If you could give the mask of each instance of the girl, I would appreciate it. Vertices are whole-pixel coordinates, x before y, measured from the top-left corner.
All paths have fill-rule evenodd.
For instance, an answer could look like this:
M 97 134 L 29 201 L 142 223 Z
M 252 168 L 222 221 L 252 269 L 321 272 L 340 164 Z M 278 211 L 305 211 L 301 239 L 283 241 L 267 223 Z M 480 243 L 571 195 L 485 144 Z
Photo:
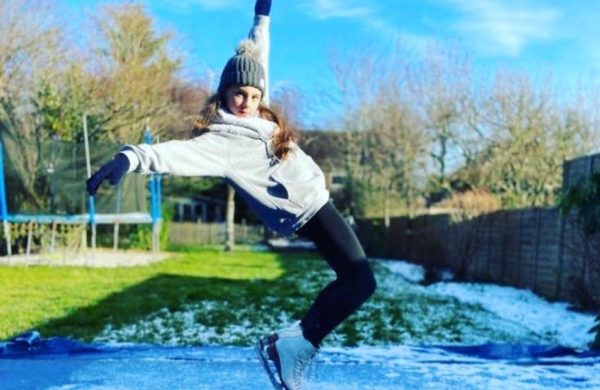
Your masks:
M 215 176 L 223 178 L 234 187 L 247 204 L 268 227 L 284 235 L 298 234 L 312 240 L 337 277 L 321 291 L 304 317 L 291 327 L 268 336 L 257 343 L 257 349 L 274 385 L 286 389 L 300 389 L 308 365 L 326 336 L 374 293 L 376 283 L 364 252 L 355 234 L 330 201 L 323 173 L 310 157 L 297 146 L 293 132 L 282 123 L 274 112 L 267 107 L 267 62 L 269 47 L 269 14 L 272 0 L 256 0 L 254 24 L 248 40 L 242 41 L 236 53 L 225 65 L 216 94 L 209 99 L 196 126 L 202 134 L 189 140 L 175 140 L 153 145 L 127 145 L 112 160 L 101 167 L 87 182 L 87 190 L 93 196 L 104 179 L 116 185 L 126 172 L 173 174 L 185 176 Z M 279 381 L 271 370 L 274 364 Z

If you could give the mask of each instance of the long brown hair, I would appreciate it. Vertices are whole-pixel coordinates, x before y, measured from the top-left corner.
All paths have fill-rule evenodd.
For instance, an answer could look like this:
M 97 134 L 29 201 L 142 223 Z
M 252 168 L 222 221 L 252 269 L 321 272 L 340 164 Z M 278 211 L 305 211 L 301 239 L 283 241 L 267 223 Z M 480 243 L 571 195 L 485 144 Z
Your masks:
M 292 143 L 298 140 L 298 133 L 293 127 L 288 127 L 286 122 L 282 115 L 278 114 L 273 110 L 267 107 L 261 102 L 258 109 L 259 117 L 274 122 L 278 128 L 274 133 L 271 142 L 271 147 L 275 155 L 282 160 L 286 158 L 292 149 Z M 218 93 L 208 98 L 204 106 L 200 112 L 200 117 L 194 121 L 192 131 L 194 136 L 200 135 L 209 131 L 208 127 L 217 117 L 219 109 L 224 106 L 223 99 Z

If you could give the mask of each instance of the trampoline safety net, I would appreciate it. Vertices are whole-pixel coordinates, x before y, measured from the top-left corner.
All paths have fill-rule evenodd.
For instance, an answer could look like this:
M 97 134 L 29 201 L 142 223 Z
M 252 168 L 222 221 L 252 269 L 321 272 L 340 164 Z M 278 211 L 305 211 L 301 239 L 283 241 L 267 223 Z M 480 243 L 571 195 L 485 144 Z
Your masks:
M 88 213 L 86 188 L 87 170 L 84 144 L 54 140 L 37 143 L 33 141 L 14 141 L 4 138 L 4 166 L 8 214 L 78 215 Z M 140 175 L 126 175 L 118 187 L 107 185 L 101 186 L 95 200 L 95 213 L 102 214 L 148 213 L 148 177 Z M 93 172 L 112 157 L 120 149 L 120 145 L 115 143 L 91 143 L 90 149 L 91 168 Z

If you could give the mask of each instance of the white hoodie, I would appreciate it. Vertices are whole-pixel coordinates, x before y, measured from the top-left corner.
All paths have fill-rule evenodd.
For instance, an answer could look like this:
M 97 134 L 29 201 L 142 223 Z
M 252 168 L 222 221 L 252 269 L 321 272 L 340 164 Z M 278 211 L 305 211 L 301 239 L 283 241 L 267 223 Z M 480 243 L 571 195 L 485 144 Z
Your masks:
M 284 160 L 278 160 L 271 150 L 271 139 L 276 127 L 276 123 L 260 118 L 239 118 L 220 109 L 217 121 L 209 126 L 209 131 L 196 138 L 185 140 L 177 140 L 151 145 L 144 144 L 126 146 L 120 151 L 129 158 L 130 166 L 129 172 L 170 174 L 182 176 L 208 176 L 223 177 L 232 185 L 249 206 L 268 227 L 284 235 L 292 234 L 306 223 L 329 199 L 323 173 L 313 160 L 294 144 L 292 150 Z M 257 16 L 250 36 L 263 51 L 260 59 L 265 61 L 268 57 L 268 27 L 269 17 Z M 266 62 L 261 62 L 267 71 Z

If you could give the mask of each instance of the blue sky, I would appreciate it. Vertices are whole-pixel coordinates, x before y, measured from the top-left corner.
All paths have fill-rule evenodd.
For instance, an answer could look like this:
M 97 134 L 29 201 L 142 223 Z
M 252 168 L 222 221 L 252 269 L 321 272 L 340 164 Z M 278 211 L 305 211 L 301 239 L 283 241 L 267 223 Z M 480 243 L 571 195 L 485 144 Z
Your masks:
M 574 82 L 580 78 L 586 80 L 592 78 L 600 69 L 600 1 L 593 0 L 353 0 L 273 0 L 271 32 L 272 36 L 271 71 L 271 82 L 274 87 L 285 85 L 294 86 L 308 96 L 319 86 L 328 86 L 331 82 L 328 54 L 332 48 L 346 48 L 370 46 L 384 48 L 397 40 L 418 52 L 433 42 L 444 43 L 451 42 L 468 53 L 476 65 L 487 68 L 499 66 L 526 72 L 535 77 L 536 73 L 551 72 L 554 78 Z M 223 64 L 231 56 L 238 41 L 247 34 L 252 20 L 254 0 L 143 0 L 142 2 L 155 18 L 159 29 L 176 33 L 176 46 L 187 53 L 185 73 L 193 77 L 213 73 L 217 78 Z M 105 1 L 64 0 L 76 12 L 83 10 L 92 11 L 96 5 Z

